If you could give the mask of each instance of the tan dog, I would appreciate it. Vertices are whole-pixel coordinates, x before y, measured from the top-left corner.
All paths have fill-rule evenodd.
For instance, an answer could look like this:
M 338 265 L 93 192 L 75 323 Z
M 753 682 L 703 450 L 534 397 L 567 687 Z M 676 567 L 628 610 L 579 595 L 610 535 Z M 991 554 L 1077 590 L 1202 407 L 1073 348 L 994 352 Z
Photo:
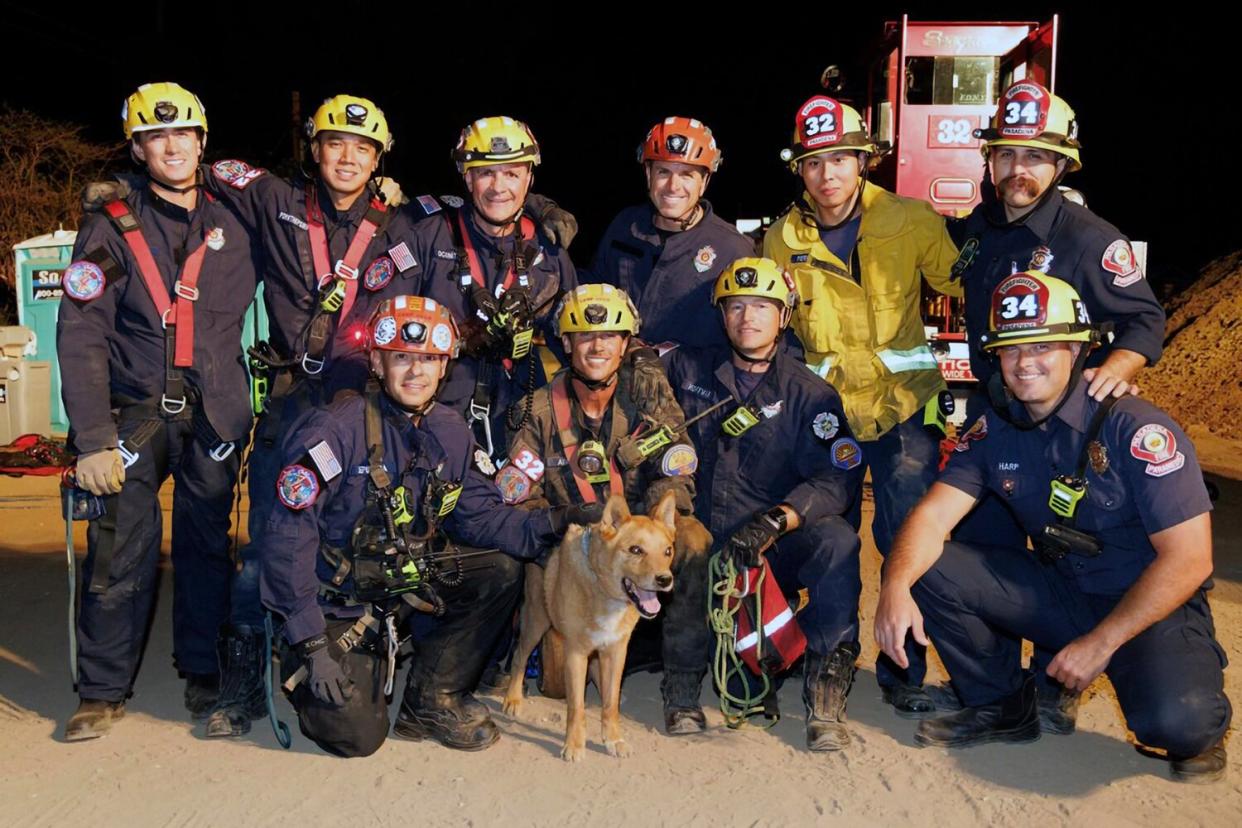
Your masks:
M 585 754 L 585 692 L 589 661 L 594 654 L 598 659 L 596 682 L 602 697 L 602 737 L 609 755 L 621 757 L 631 752 L 621 736 L 619 721 L 620 689 L 628 643 L 639 617 L 653 618 L 661 608 L 656 592 L 672 590 L 676 505 L 672 492 L 663 497 L 650 517 L 632 516 L 623 497 L 614 495 L 608 500 L 600 523 L 586 528 L 572 526 L 543 569 L 535 565 L 527 565 L 520 635 L 511 679 L 503 704 L 504 713 L 515 716 L 523 700 L 525 663 L 550 625 L 564 638 L 564 678 L 567 706 L 566 738 L 561 756 L 568 761 L 579 761 Z

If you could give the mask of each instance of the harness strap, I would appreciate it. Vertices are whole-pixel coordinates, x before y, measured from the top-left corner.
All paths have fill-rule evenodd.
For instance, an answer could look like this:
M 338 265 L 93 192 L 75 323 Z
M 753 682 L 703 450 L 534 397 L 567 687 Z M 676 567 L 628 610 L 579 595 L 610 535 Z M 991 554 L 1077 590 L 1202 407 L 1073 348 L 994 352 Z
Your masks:
M 578 450 L 578 439 L 572 428 L 572 415 L 568 392 L 568 381 L 565 374 L 560 374 L 552 381 L 551 388 L 553 411 L 558 436 L 568 464 L 580 494 L 585 503 L 593 503 L 597 501 L 595 490 L 575 461 Z M 609 481 L 610 494 L 624 495 L 623 480 L 615 456 L 609 458 L 611 470 Z

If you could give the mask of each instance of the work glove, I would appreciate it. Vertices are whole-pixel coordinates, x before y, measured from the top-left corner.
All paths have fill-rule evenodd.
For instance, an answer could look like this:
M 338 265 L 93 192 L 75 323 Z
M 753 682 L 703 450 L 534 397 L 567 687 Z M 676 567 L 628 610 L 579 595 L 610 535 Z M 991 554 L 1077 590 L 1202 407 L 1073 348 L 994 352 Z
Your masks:
M 637 402 L 641 412 L 653 417 L 658 417 L 662 404 L 667 405 L 671 390 L 658 354 L 654 348 L 643 345 L 629 349 L 626 353 L 621 366 L 622 380 L 628 379 L 632 390 L 631 398 Z
M 98 212 L 103 209 L 104 204 L 110 201 L 124 199 L 137 187 L 141 186 L 138 176 L 119 175 L 115 179 L 91 182 L 84 187 L 82 195 L 82 208 L 85 213 Z
M 116 494 L 120 492 L 125 479 L 125 471 L 120 452 L 117 448 L 109 448 L 78 457 L 76 468 L 76 480 L 79 487 L 99 496 Z
M 353 696 L 354 684 L 347 676 L 342 666 L 331 654 L 331 649 L 326 635 L 322 634 L 302 642 L 298 646 L 299 653 L 308 670 L 307 684 L 314 697 L 323 703 L 337 707 L 341 707 Z
M 761 517 L 757 517 L 732 535 L 727 542 L 728 551 L 739 567 L 754 568 L 761 565 L 763 554 L 771 548 L 780 534 L 778 527 Z
M 526 197 L 525 208 L 539 223 L 544 233 L 552 243 L 562 248 L 568 248 L 578 231 L 578 224 L 574 215 L 561 208 L 552 199 L 533 193 Z
M 599 523 L 602 519 L 604 508 L 602 503 L 597 502 L 588 504 L 552 507 L 549 512 L 549 519 L 554 534 L 559 537 L 565 534 L 570 525 L 584 526 Z
M 386 205 L 396 207 L 406 204 L 410 201 L 404 194 L 400 185 L 395 178 L 381 176 L 374 179 L 374 183 L 382 196 Z
M 505 292 L 500 299 L 499 313 L 503 317 L 506 331 L 511 334 L 530 328 L 533 321 L 533 316 L 527 291 L 518 289 Z

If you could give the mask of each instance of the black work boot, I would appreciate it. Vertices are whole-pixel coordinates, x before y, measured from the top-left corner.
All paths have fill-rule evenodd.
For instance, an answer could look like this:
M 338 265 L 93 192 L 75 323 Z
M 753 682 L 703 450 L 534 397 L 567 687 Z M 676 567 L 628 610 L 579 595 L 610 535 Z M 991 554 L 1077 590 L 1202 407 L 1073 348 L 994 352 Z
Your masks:
M 1078 711 L 1081 694 L 1072 692 L 1055 685 L 1040 685 L 1037 692 L 1038 712 L 1042 732 L 1057 735 L 1071 735 L 1075 730 Z
M 1028 674 L 1017 691 L 995 702 L 975 707 L 967 707 L 958 712 L 937 718 L 921 720 L 915 733 L 915 742 L 921 746 L 964 747 L 993 742 L 1029 742 L 1037 740 L 1041 734 L 1034 677 Z
M 485 695 L 491 695 L 500 694 L 506 691 L 511 679 L 510 670 L 506 669 L 502 661 L 493 661 L 487 666 L 478 682 L 477 691 Z
M 216 704 L 220 695 L 220 674 L 201 674 L 185 672 L 186 685 L 184 695 L 184 703 L 193 720 L 201 720 L 209 714 Z
M 219 699 L 207 718 L 205 734 L 209 737 L 237 737 L 249 732 L 252 720 L 266 716 L 266 694 L 263 677 L 265 637 L 262 631 L 254 631 L 250 628 L 228 626 L 222 632 L 216 644 L 222 678 Z
M 1182 758 L 1170 757 L 1170 777 L 1175 781 L 1192 784 L 1213 782 L 1223 778 L 1227 769 L 1227 755 L 1223 740 L 1206 751 L 1194 757 Z
M 670 735 L 686 735 L 703 732 L 706 727 L 706 720 L 699 701 L 702 678 L 702 674 L 697 672 L 688 672 L 665 669 L 661 685 L 663 703 L 665 730 Z
M 850 744 L 850 735 L 845 725 L 846 702 L 854 677 L 860 646 L 857 642 L 848 642 L 840 645 L 827 657 L 807 650 L 803 666 L 804 676 L 803 699 L 807 714 L 807 747 L 814 752 L 825 752 L 843 749 Z
M 936 710 L 935 702 L 923 687 L 904 683 L 899 683 L 892 686 L 881 686 L 883 701 L 893 707 L 896 714 L 902 718 L 913 719 L 922 719 L 934 714 Z
M 412 740 L 433 739 L 452 749 L 474 751 L 487 749 L 501 737 L 499 730 L 491 718 L 489 710 L 470 693 L 441 690 L 433 686 L 407 688 L 394 729 L 395 734 Z
M 125 703 L 97 700 L 81 699 L 77 709 L 67 722 L 64 731 L 64 739 L 68 742 L 91 740 L 105 735 L 110 731 L 113 722 L 123 718 L 125 711 Z

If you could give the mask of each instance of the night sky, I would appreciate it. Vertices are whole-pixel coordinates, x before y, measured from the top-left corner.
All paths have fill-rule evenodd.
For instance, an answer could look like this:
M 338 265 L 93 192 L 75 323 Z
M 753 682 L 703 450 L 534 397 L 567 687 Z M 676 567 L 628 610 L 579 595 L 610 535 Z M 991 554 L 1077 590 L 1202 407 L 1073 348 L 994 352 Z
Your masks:
M 1239 23 L 1177 4 L 1173 20 L 1074 9 L 1046 4 L 913 4 L 755 3 L 751 13 L 720 16 L 712 3 L 612 4 L 605 22 L 550 4 L 424 4 L 435 13 L 361 2 L 326 5 L 331 11 L 298 14 L 299 4 L 95 4 L 92 10 L 68 17 L 51 4 L 0 3 L 5 36 L 0 51 L 0 102 L 86 125 L 89 138 L 118 141 L 120 102 L 140 82 L 175 79 L 201 96 L 210 118 L 209 160 L 236 156 L 262 165 L 289 168 L 291 92 L 300 92 L 304 119 L 325 96 L 346 91 L 372 98 L 385 110 L 397 142 L 384 167 L 412 194 L 460 192 L 449 154 L 462 125 L 476 117 L 506 113 L 530 122 L 544 152 L 536 187 L 577 214 L 583 230 L 570 252 L 584 264 L 608 221 L 620 208 L 645 198 L 634 150 L 651 124 L 669 114 L 696 116 L 713 128 L 725 159 L 707 195 L 724 218 L 774 216 L 796 195 L 795 180 L 777 157 L 790 138 L 794 108 L 818 89 L 819 72 L 830 63 L 841 65 L 858 101 L 865 99 L 866 66 L 889 18 L 1043 20 L 1062 12 L 1057 91 L 1075 108 L 1081 128 L 1084 168 L 1066 182 L 1084 191 L 1092 209 L 1150 247 L 1149 272 L 1154 283 L 1181 284 L 1212 258 L 1242 247 L 1236 208 L 1236 175 L 1219 144 L 1236 136 L 1242 97 L 1228 39 Z M 473 20 L 450 17 L 449 12 L 469 8 Z

